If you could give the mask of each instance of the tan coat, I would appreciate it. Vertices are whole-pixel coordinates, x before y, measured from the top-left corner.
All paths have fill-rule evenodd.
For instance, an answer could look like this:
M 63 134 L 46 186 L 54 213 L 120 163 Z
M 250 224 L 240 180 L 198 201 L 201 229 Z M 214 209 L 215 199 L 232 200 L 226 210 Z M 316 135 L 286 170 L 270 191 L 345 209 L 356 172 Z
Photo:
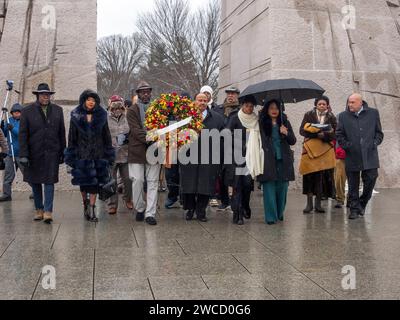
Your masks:
M 128 134 L 130 131 L 126 116 L 124 114 L 118 119 L 109 114 L 108 117 L 108 123 L 111 135 L 113 147 L 115 148 L 116 152 L 116 160 L 115 162 L 119 164 L 124 163 L 128 163 L 128 145 L 120 146 L 117 143 L 117 136 L 121 134 Z

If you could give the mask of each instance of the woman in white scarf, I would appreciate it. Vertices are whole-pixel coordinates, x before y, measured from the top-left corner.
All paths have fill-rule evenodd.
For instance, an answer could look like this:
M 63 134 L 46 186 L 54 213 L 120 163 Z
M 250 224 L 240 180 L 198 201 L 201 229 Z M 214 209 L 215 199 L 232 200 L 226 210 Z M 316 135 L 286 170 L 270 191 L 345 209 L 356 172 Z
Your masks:
M 243 106 L 238 115 L 241 122 L 244 127 L 248 129 L 250 133 L 248 142 L 247 146 L 246 157 L 246 164 L 248 168 L 253 179 L 260 175 L 264 174 L 264 152 L 262 146 L 261 134 L 260 133 L 259 119 L 258 115 L 254 112 L 254 108 L 256 104 L 256 99 L 252 96 L 246 96 L 243 101 Z

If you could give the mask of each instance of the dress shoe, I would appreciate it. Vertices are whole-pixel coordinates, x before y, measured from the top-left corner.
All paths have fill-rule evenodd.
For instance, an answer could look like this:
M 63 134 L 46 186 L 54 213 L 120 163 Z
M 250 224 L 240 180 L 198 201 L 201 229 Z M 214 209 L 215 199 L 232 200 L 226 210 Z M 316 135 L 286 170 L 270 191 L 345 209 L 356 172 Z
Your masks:
M 8 202 L 12 201 L 12 197 L 10 196 L 3 196 L 1 197 L 0 198 L 0 202 Z
M 198 217 L 198 221 L 205 223 L 209 221 L 208 220 L 206 217 Z
M 359 213 L 354 211 L 350 213 L 349 218 L 350 220 L 354 220 L 358 219 L 359 215 Z
M 157 222 L 155 218 L 153 217 L 147 217 L 149 218 L 145 218 L 147 219 L 145 220 L 147 224 L 153 226 L 157 225 Z
M 34 217 L 34 221 L 42 221 L 44 217 L 44 211 L 42 210 L 37 210 L 35 213 Z
M 194 210 L 188 210 L 186 213 L 186 220 L 189 221 L 193 220 L 194 214 Z
M 125 204 L 127 209 L 129 210 L 133 210 L 134 208 L 133 202 L 131 201 L 126 201 Z
M 267 222 L 267 225 L 275 225 L 277 223 L 275 222 Z
M 344 204 L 341 202 L 337 201 L 336 205 L 335 206 L 336 209 L 342 209 Z
M 251 209 L 249 208 L 245 209 L 244 210 L 244 215 L 243 213 L 244 218 L 248 220 L 251 219 L 252 213 Z
M 145 213 L 143 212 L 138 212 L 136 216 L 136 221 L 139 222 L 143 222 L 145 218 Z
M 49 224 L 51 224 L 53 221 L 52 213 L 50 212 L 45 212 L 43 216 L 43 219 L 44 223 Z

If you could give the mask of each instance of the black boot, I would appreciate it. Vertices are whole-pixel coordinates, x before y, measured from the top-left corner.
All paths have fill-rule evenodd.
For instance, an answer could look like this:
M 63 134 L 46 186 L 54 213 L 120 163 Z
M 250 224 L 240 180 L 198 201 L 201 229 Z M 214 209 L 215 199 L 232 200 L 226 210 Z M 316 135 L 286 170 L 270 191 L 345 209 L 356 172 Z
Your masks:
M 186 221 L 190 221 L 193 220 L 194 214 L 194 210 L 188 210 L 186 213 Z
M 233 224 L 238 224 L 239 218 L 239 214 L 236 210 L 234 211 L 233 212 Z
M 84 216 L 86 219 L 86 220 L 90 221 L 91 217 L 90 208 L 90 202 L 89 200 L 85 200 L 83 204 L 84 208 Z
M 240 225 L 244 225 L 243 212 L 243 210 L 240 210 L 239 212 L 238 219 L 238 223 L 236 224 Z
M 313 208 L 313 195 L 307 195 L 307 205 L 305 209 L 303 211 L 304 214 L 308 214 L 312 212 Z
M 250 208 L 250 207 L 246 208 L 245 207 L 243 215 L 246 220 L 247 218 L 247 220 L 251 219 L 252 213 L 251 209 Z
M 90 206 L 90 221 L 96 223 L 99 221 L 96 215 L 96 206 Z
M 325 213 L 325 211 L 322 207 L 321 202 L 321 198 L 317 197 L 315 199 L 315 208 L 314 206 L 315 212 L 320 213 Z

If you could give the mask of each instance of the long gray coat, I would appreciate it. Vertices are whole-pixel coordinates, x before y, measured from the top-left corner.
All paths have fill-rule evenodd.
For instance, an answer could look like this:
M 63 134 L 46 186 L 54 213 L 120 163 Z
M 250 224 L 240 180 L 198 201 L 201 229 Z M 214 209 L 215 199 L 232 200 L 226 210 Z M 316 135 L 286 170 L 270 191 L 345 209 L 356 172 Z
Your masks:
M 54 104 L 49 104 L 46 117 L 39 103 L 36 102 L 31 105 L 23 109 L 20 122 L 19 142 L 20 146 L 20 157 L 29 159 L 30 163 L 30 167 L 24 170 L 24 181 L 28 183 L 37 184 L 56 184 L 59 180 L 59 166 L 63 161 L 64 150 L 66 146 L 65 126 L 63 112 L 62 108 Z
M 182 194 L 198 194 L 211 196 L 215 194 L 216 181 L 222 165 L 216 164 L 212 164 L 212 140 L 210 139 L 209 164 L 194 164 L 180 165 L 180 181 Z M 206 127 L 202 130 L 207 129 L 211 130 L 216 129 L 220 131 L 224 129 L 224 117 L 213 111 L 209 111 L 203 122 Z M 194 142 L 192 147 L 198 145 L 199 151 L 199 159 L 201 159 L 201 146 L 202 142 L 200 138 L 197 142 Z M 186 153 L 189 155 L 190 150 Z
M 339 115 L 338 126 L 336 133 L 339 145 L 346 151 L 346 170 L 353 172 L 356 171 L 361 171 L 380 168 L 380 165 L 378 151 L 378 146 L 383 142 L 384 136 L 382 129 L 379 112 L 376 109 L 370 108 L 366 102 L 364 102 L 364 109 L 359 116 L 347 110 Z

